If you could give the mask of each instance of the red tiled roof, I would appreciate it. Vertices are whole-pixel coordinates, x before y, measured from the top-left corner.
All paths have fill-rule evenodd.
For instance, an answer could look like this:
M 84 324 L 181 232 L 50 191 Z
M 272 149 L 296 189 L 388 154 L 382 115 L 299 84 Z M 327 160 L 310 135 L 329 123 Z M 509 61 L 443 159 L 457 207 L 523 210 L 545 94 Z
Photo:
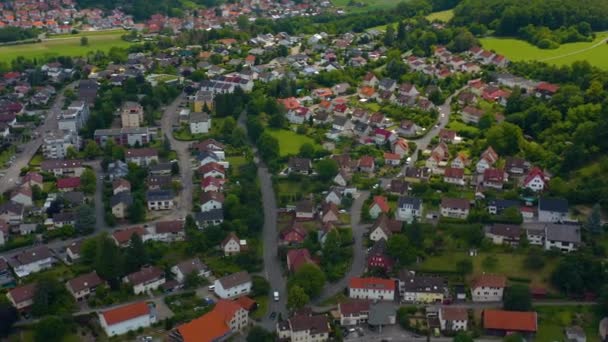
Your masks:
M 247 296 L 242 296 L 238 298 L 234 301 L 238 304 L 244 309 L 248 311 L 250 311 L 255 306 L 256 302 L 256 301 L 252 299 Z
M 550 93 L 554 93 L 558 91 L 560 87 L 557 85 L 546 82 L 541 82 L 537 85 L 536 89 L 540 91 L 545 91 Z
M 456 178 L 460 179 L 464 177 L 464 169 L 462 169 L 449 167 L 445 169 L 444 173 L 444 177 L 451 178 Z
M 523 184 L 526 185 L 531 181 L 537 176 L 539 176 L 543 181 L 545 180 L 545 176 L 543 171 L 539 168 L 538 167 L 534 167 L 527 175 L 525 179 L 524 180 Z
M 25 285 L 19 286 L 12 289 L 8 292 L 16 304 L 29 300 L 33 299 L 36 289 L 36 283 L 31 283 Z
M 130 239 L 133 234 L 136 234 L 142 236 L 145 232 L 143 227 L 131 227 L 133 228 L 129 228 L 122 230 L 115 231 L 112 235 L 117 242 L 121 245 L 127 243 Z
M 219 300 L 212 311 L 190 322 L 177 327 L 177 329 L 182 338 L 183 342 L 209 342 L 214 341 L 228 333 L 230 329 L 227 323 L 231 321 L 235 314 L 241 307 L 239 304 L 233 301 L 223 300 Z
M 386 213 L 387 212 L 391 209 L 390 208 L 387 202 L 387 199 L 383 196 L 374 196 L 372 204 L 370 207 L 370 208 L 374 206 L 374 205 L 378 205 L 382 212 Z
M 370 156 L 366 155 L 367 156 L 362 156 L 359 161 L 359 167 L 363 167 L 370 168 L 374 166 L 374 158 Z
M 536 332 L 538 327 L 537 322 L 537 316 L 536 312 L 507 311 L 486 309 L 483 313 L 483 325 L 485 329 L 501 330 L 508 331 Z
M 349 288 L 368 289 L 379 289 L 393 291 L 395 290 L 395 281 L 393 280 L 373 277 L 363 278 L 354 277 L 349 280 Z
M 480 287 L 484 287 L 503 288 L 506 286 L 506 277 L 501 275 L 486 274 L 482 274 L 474 279 L 472 283 L 472 288 Z
M 108 325 L 112 325 L 143 316 L 149 315 L 150 311 L 149 307 L 144 301 L 130 304 L 103 312 L 102 315 L 107 324 Z
M 60 189 L 78 188 L 80 185 L 80 178 L 78 177 L 69 177 L 71 178 L 66 178 L 58 179 L 57 182 L 57 188 Z
M 293 249 L 288 251 L 287 256 L 289 269 L 294 272 L 295 272 L 301 267 L 306 264 L 314 263 L 310 255 L 310 252 L 306 249 Z

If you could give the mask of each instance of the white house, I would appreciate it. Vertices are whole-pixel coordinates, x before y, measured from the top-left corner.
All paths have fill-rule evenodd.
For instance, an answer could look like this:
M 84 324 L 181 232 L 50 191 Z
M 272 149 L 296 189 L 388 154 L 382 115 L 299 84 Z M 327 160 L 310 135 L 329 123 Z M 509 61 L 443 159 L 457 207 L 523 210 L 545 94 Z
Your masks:
M 398 204 L 396 214 L 396 219 L 400 221 L 405 221 L 410 223 L 416 218 L 421 218 L 422 214 L 423 207 L 421 199 L 412 197 L 399 197 Z
M 566 199 L 556 198 L 548 198 L 544 197 L 539 199 L 538 206 L 538 222 L 562 222 L 568 218 L 568 202 Z
M 395 281 L 391 279 L 375 278 L 374 277 L 364 278 L 353 277 L 349 281 L 349 297 L 357 299 L 382 300 L 393 301 L 395 298 L 395 290 L 396 288 Z
M 467 331 L 468 315 L 466 308 L 450 307 L 441 307 L 438 315 L 440 326 L 442 331 L 449 331 L 453 332 L 458 331 Z
M 554 224 L 547 224 L 545 227 L 545 232 L 544 249 L 549 250 L 556 249 L 565 252 L 575 251 L 581 243 L 581 231 L 580 227 L 576 225 Z
M 223 251 L 225 256 L 235 255 L 240 253 L 246 244 L 239 239 L 234 233 L 230 233 L 222 242 L 220 246 L 221 250 Z
M 208 278 L 211 274 L 211 272 L 206 265 L 202 263 L 200 259 L 197 256 L 196 258 L 185 260 L 172 267 L 171 271 L 175 278 L 179 283 L 183 283 L 188 275 L 192 273 L 196 273 L 199 277 L 203 277 Z
M 277 332 L 279 340 L 283 341 L 312 342 L 321 342 L 329 340 L 329 334 L 331 330 L 327 315 L 323 314 L 317 315 L 300 314 L 293 317 L 286 321 L 277 324 Z
M 338 304 L 338 311 L 340 318 L 340 326 L 350 326 L 362 324 L 366 323 L 368 319 L 370 309 L 371 301 L 365 300 L 350 300 L 350 301 Z
M 207 212 L 216 209 L 222 209 L 224 201 L 224 195 L 219 192 L 204 192 L 201 196 L 201 202 L 200 206 L 201 212 Z
M 199 112 L 192 112 L 189 117 L 189 126 L 191 134 L 204 134 L 208 133 L 211 127 L 211 119 L 207 113 Z
M 8 260 L 9 264 L 12 268 L 14 273 L 20 278 L 25 277 L 33 273 L 36 273 L 51 268 L 54 264 L 55 260 L 50 249 L 45 245 L 35 247 L 24 251 L 16 255 L 12 258 Z
M 132 286 L 134 294 L 139 294 L 158 289 L 162 285 L 166 282 L 163 270 L 153 266 L 148 267 L 142 267 L 139 271 L 132 273 L 128 275 L 123 278 L 123 282 Z
M 104 329 L 106 335 L 110 337 L 127 333 L 127 332 L 149 327 L 156 322 L 156 313 L 154 308 L 150 307 L 147 303 L 142 301 L 99 313 L 100 326 Z
M 534 167 L 526 176 L 521 187 L 530 189 L 536 192 L 540 192 L 543 191 L 546 185 L 547 179 L 545 176 L 543 171 L 539 167 Z
M 470 210 L 470 204 L 469 200 L 461 198 L 442 198 L 440 208 L 441 216 L 446 217 L 465 219 L 467 218 Z
M 473 280 L 471 285 L 472 299 L 475 302 L 498 302 L 502 301 L 504 290 L 506 286 L 506 277 L 500 275 L 482 274 Z
M 250 293 L 252 286 L 252 281 L 250 275 L 245 271 L 238 272 L 228 275 L 216 280 L 214 284 L 215 288 L 214 289 L 215 294 L 221 298 L 225 299 L 229 299 L 238 297 L 246 295 Z

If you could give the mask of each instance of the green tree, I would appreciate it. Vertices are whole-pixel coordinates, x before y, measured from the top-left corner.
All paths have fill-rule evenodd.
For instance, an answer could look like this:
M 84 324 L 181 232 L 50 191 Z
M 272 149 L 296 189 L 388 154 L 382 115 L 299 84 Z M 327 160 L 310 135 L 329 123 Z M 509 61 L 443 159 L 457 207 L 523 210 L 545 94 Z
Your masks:
M 531 310 L 532 306 L 532 300 L 529 286 L 518 284 L 510 286 L 506 290 L 504 296 L 504 309 L 511 311 L 527 311 Z
M 89 159 L 93 159 L 101 155 L 103 153 L 102 152 L 98 144 L 93 140 L 88 140 L 83 151 L 86 158 Z
M 78 153 L 76 149 L 72 146 L 69 146 L 66 151 L 66 158 L 69 159 L 75 159 L 78 157 Z
M 94 208 L 88 205 L 84 204 L 76 207 L 75 229 L 81 234 L 86 234 L 94 231 L 96 220 L 95 212 Z
M 135 199 L 134 199 L 132 204 L 128 208 L 128 217 L 130 222 L 135 223 L 143 222 L 145 220 L 146 210 L 145 212 L 145 207 L 141 200 Z
M 598 303 L 600 312 L 603 316 L 607 316 L 608 314 L 608 285 L 603 285 L 600 290 L 599 293 Z
M 466 276 L 467 275 L 472 273 L 473 269 L 473 264 L 471 260 L 469 259 L 460 259 L 456 264 L 456 268 L 458 272 L 459 273 Z
M 94 267 L 100 277 L 108 281 L 110 286 L 114 289 L 117 289 L 120 285 L 119 277 L 123 275 L 124 263 L 121 252 L 112 239 L 106 234 L 101 234 L 95 244 L 96 245 Z
M 80 45 L 83 46 L 88 46 L 89 42 L 88 37 L 84 36 L 82 37 L 81 37 L 80 41 Z
M 293 286 L 297 286 L 301 287 L 308 296 L 312 298 L 316 297 L 320 294 L 325 283 L 325 276 L 323 272 L 315 265 L 311 264 L 305 264 L 299 268 L 297 272 L 289 279 L 289 289 Z
M 498 259 L 493 255 L 489 255 L 484 258 L 482 262 L 482 268 L 487 271 L 491 271 L 495 270 L 497 265 L 498 265 Z
M 253 296 L 267 296 L 270 292 L 270 285 L 268 281 L 263 277 L 259 276 L 252 276 L 252 292 Z
M 517 333 L 516 333 L 505 336 L 503 339 L 503 342 L 520 342 L 525 341 L 521 334 Z
M 261 327 L 257 326 L 253 326 L 249 331 L 248 335 L 247 336 L 247 342 L 273 342 L 275 341 L 275 337 L 273 333 L 268 331 Z
M 70 318 L 55 316 L 49 316 L 42 319 L 35 325 L 34 332 L 35 342 L 61 342 L 65 336 L 69 331 L 69 326 L 68 322 L 72 319 Z
M 194 271 L 187 274 L 184 281 L 184 286 L 189 289 L 196 288 L 202 284 L 203 280 L 198 274 L 198 273 Z
M 545 260 L 540 250 L 535 248 L 530 250 L 524 259 L 523 264 L 524 268 L 530 270 L 537 271 L 543 269 L 545 265 Z
M 464 332 L 460 332 L 453 338 L 453 342 L 474 342 L 474 339 L 468 334 Z
M 263 132 L 259 138 L 257 144 L 260 153 L 262 157 L 265 161 L 270 163 L 278 159 L 279 155 L 279 144 L 278 140 L 267 132 Z
M 314 146 L 310 143 L 305 143 L 300 147 L 299 151 L 299 155 L 304 158 L 313 158 L 314 156 Z
M 85 168 L 80 177 L 81 189 L 82 187 L 83 192 L 89 195 L 95 193 L 96 187 L 96 178 L 95 174 L 93 170 L 89 168 Z
M 141 237 L 139 234 L 132 234 L 130 238 L 129 245 L 126 249 L 125 254 L 125 264 L 126 272 L 129 273 L 139 270 L 141 266 L 147 264 L 149 260 L 147 252 Z
M 393 26 L 394 25 L 387 25 L 384 37 L 383 42 L 385 46 L 389 47 L 393 46 L 395 39 L 395 30 Z
M 11 305 L 6 302 L 2 302 L 4 303 L 0 303 L 0 337 L 5 337 L 11 332 L 13 324 L 19 319 L 17 310 Z
M 514 155 L 520 151 L 523 143 L 523 134 L 521 128 L 516 125 L 507 122 L 503 122 L 494 126 L 493 126 L 487 131 L 486 136 L 488 144 L 494 148 L 497 153 L 504 155 Z
M 601 208 L 598 202 L 593 207 L 591 212 L 587 218 L 586 227 L 590 232 L 597 234 L 602 232 L 601 215 Z
M 324 181 L 328 181 L 334 178 L 337 174 L 339 170 L 339 166 L 337 162 L 333 159 L 329 158 L 325 158 L 317 163 L 316 168 L 319 178 Z
M 64 285 L 57 280 L 49 276 L 43 276 L 36 284 L 32 307 L 32 314 L 37 317 L 40 317 L 51 314 L 55 314 L 70 313 L 73 307 L 73 301 L 71 296 L 67 291 Z
M 310 300 L 309 296 L 306 293 L 302 287 L 295 285 L 289 288 L 287 306 L 291 310 L 296 310 L 300 309 L 306 305 Z
M 416 255 L 408 240 L 406 236 L 402 234 L 393 234 L 389 239 L 387 243 L 387 251 L 389 255 L 398 260 L 399 264 L 403 266 L 409 265 L 416 261 Z

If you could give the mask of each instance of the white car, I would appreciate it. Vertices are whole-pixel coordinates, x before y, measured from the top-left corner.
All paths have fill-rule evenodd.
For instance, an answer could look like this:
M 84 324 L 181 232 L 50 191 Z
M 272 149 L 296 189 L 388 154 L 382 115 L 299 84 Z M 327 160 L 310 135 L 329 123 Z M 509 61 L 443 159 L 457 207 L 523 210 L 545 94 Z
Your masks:
M 273 295 L 274 299 L 274 301 L 278 302 L 280 300 L 279 293 L 278 291 L 274 291 Z

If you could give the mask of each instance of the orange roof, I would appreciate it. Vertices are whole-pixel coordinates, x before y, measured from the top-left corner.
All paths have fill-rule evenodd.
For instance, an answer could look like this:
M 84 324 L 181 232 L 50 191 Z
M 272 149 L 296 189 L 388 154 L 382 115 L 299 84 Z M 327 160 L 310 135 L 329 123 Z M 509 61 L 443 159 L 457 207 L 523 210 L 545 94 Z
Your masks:
M 386 213 L 387 212 L 391 209 L 390 208 L 384 196 L 374 196 L 373 201 L 371 207 L 375 206 L 373 205 L 378 205 L 382 212 Z
M 142 301 L 106 311 L 102 313 L 102 315 L 108 326 L 116 324 L 145 315 L 149 315 L 150 311 L 149 307 L 146 303 Z
M 486 309 L 483 314 L 483 323 L 484 329 L 489 329 L 510 331 L 537 332 L 537 316 L 536 312 L 507 311 Z
M 361 87 L 359 91 L 361 95 L 369 96 L 373 95 L 375 92 L 375 91 L 373 87 L 365 86 L 363 87 Z
M 504 288 L 506 285 L 506 277 L 502 275 L 482 274 L 474 279 L 472 283 L 472 288 L 481 287 Z
M 291 98 L 280 99 L 276 100 L 280 103 L 288 110 L 290 110 L 295 109 L 300 107 L 300 102 L 294 97 L 289 97 Z
M 210 312 L 188 323 L 182 325 L 177 328 L 184 342 L 209 342 L 214 341 L 220 337 L 227 335 L 231 331 L 227 323 L 233 318 L 235 314 L 242 307 L 234 301 L 220 300 Z
M 363 278 L 354 277 L 349 280 L 349 288 L 367 289 L 382 290 L 386 290 L 395 291 L 395 281 L 393 280 L 373 277 Z
M 400 160 L 401 158 L 401 156 L 400 155 L 395 153 L 385 152 L 384 155 L 384 159 L 387 160 Z
M 256 303 L 255 300 L 252 299 L 247 296 L 243 296 L 238 298 L 234 301 L 238 304 L 244 309 L 248 311 L 249 311 L 253 308 Z

